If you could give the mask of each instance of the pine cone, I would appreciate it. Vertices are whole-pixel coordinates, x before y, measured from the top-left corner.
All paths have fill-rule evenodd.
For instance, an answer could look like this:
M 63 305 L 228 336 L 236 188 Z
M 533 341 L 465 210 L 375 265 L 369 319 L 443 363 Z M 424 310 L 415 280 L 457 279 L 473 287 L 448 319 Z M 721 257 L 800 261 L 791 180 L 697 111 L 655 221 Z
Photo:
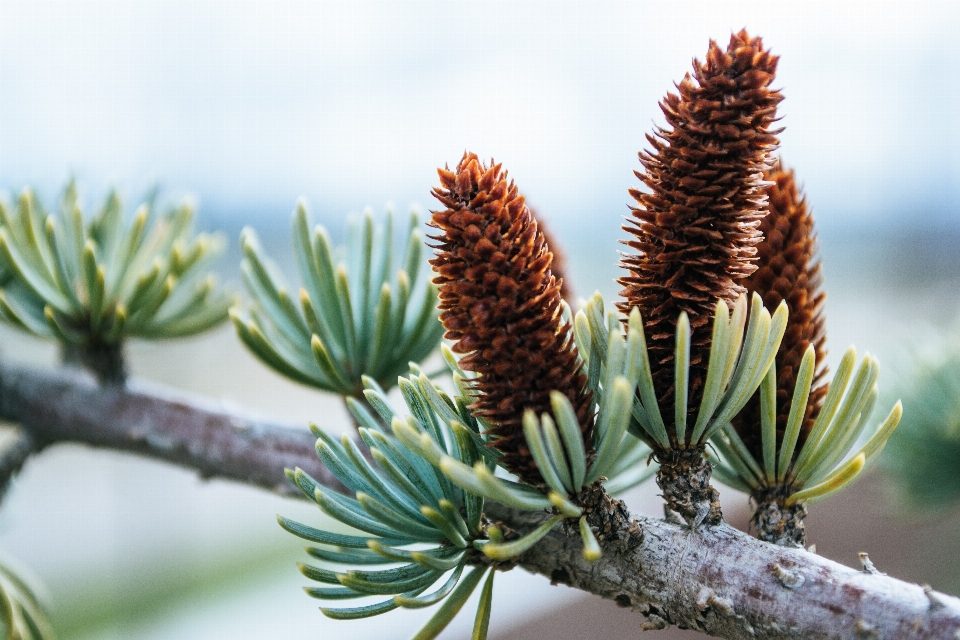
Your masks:
M 472 382 L 475 395 L 471 410 L 487 422 L 493 434 L 492 444 L 504 454 L 503 464 L 530 484 L 543 484 L 522 432 L 522 417 L 525 409 L 551 413 L 549 395 L 554 389 L 566 395 L 576 409 L 586 446 L 593 427 L 592 397 L 572 337 L 571 326 L 561 320 L 560 288 L 550 268 L 553 258 L 544 237 L 518 189 L 499 165 L 484 166 L 473 153 L 465 154 L 455 171 L 438 170 L 441 185 L 432 193 L 447 209 L 433 212 L 431 225 L 443 233 L 432 237 L 437 257 L 431 260 L 440 294 L 440 317 L 455 352 L 465 354 L 459 366 L 480 375 Z
M 763 191 L 763 172 L 767 167 L 767 154 L 776 147 L 778 130 L 772 130 L 781 93 L 768 87 L 773 80 L 778 58 L 762 48 L 762 41 L 742 31 L 732 36 L 725 52 L 712 40 L 704 63 L 694 60 L 694 76 L 687 75 L 678 86 L 679 95 L 669 93 L 660 105 L 669 126 L 646 137 L 653 151 L 638 154 L 645 171 L 634 173 L 652 191 L 629 190 L 638 204 L 624 229 L 635 237 L 625 242 L 636 254 L 625 254 L 621 264 L 630 274 L 619 279 L 625 300 L 618 305 L 625 315 L 636 305 L 643 313 L 655 389 L 663 407 L 673 405 L 675 329 L 680 312 L 687 312 L 692 330 L 689 395 L 690 406 L 697 407 L 708 364 L 711 332 L 709 327 L 718 298 L 731 303 L 746 290 L 740 281 L 754 271 L 755 245 L 763 239 L 758 226 L 767 208 Z
M 770 183 L 766 190 L 769 201 L 769 212 L 760 225 L 765 239 L 757 248 L 757 269 L 744 283 L 747 288 L 760 294 L 767 309 L 773 310 L 785 299 L 788 305 L 789 319 L 785 334 L 776 357 L 777 375 L 777 431 L 778 447 L 784 435 L 799 367 L 804 354 L 810 345 L 814 345 L 817 367 L 795 453 L 799 453 L 821 408 L 828 387 L 823 382 L 827 372 L 824 362 L 826 354 L 825 319 L 823 313 L 824 293 L 819 290 L 823 280 L 819 261 L 815 260 L 817 244 L 813 218 L 807 207 L 806 200 L 796 187 L 793 170 L 784 170 L 778 165 L 764 176 Z M 759 395 L 754 395 L 734 422 L 734 426 L 755 459 L 762 460 L 762 449 Z

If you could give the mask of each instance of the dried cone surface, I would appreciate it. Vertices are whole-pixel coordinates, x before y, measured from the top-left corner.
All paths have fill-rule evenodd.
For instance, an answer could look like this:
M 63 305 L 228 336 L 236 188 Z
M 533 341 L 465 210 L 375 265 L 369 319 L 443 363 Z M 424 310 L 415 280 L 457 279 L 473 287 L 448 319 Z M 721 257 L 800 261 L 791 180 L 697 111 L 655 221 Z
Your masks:
M 432 225 L 440 231 L 435 240 L 436 257 L 431 261 L 440 293 L 440 317 L 455 352 L 464 354 L 459 366 L 480 375 L 472 382 L 475 396 L 471 409 L 491 426 L 493 445 L 504 454 L 503 464 L 530 484 L 543 484 L 522 432 L 522 417 L 525 409 L 551 413 L 549 393 L 554 389 L 568 396 L 576 411 L 587 446 L 593 425 L 592 397 L 574 345 L 570 325 L 561 321 L 561 289 L 551 270 L 552 256 L 544 236 L 517 188 L 498 164 L 484 166 L 473 153 L 466 153 L 455 170 L 438 169 L 441 186 L 432 193 L 446 209 L 433 212 Z
M 777 446 L 783 439 L 799 368 L 805 351 L 813 344 L 815 351 L 817 367 L 795 452 L 800 451 L 821 408 L 828 387 L 823 382 L 827 372 L 825 364 L 826 348 L 825 320 L 823 310 L 825 295 L 820 289 L 823 280 L 820 263 L 816 258 L 817 244 L 814 220 L 795 182 L 794 172 L 777 167 L 766 174 L 766 179 L 772 183 L 765 189 L 769 199 L 769 212 L 759 227 L 766 239 L 757 247 L 757 270 L 744 282 L 747 289 L 758 293 L 763 299 L 765 307 L 773 311 L 785 299 L 789 313 L 788 325 L 776 357 L 777 375 Z M 759 396 L 755 395 L 734 422 L 734 426 L 756 460 L 762 460 L 762 449 Z
M 757 248 L 757 270 L 746 281 L 747 288 L 761 295 L 767 308 L 774 309 L 785 299 L 789 312 L 788 326 L 776 357 L 777 377 L 777 448 L 782 441 L 791 407 L 799 367 L 805 351 L 813 344 L 817 364 L 811 392 L 807 403 L 795 453 L 800 451 L 822 406 L 827 391 L 825 357 L 825 321 L 823 310 L 825 295 L 820 289 L 822 278 L 820 263 L 816 260 L 817 244 L 813 218 L 796 184 L 793 171 L 777 166 L 765 175 L 768 182 L 769 212 L 759 227 L 766 238 Z M 797 489 L 788 485 L 759 488 L 752 497 L 756 506 L 752 523 L 760 539 L 786 546 L 804 547 L 805 543 L 804 519 L 806 510 L 803 504 L 786 505 L 784 500 Z M 755 395 L 734 421 L 734 426 L 755 459 L 762 460 L 762 439 L 759 395 Z
M 726 51 L 711 40 L 705 63 L 694 60 L 692 77 L 689 73 L 677 87 L 680 95 L 669 93 L 660 105 L 669 126 L 646 138 L 653 149 L 639 154 L 644 171 L 635 173 L 650 191 L 629 190 L 637 203 L 625 228 L 633 237 L 625 242 L 635 253 L 625 254 L 621 264 L 630 273 L 619 280 L 624 300 L 618 306 L 626 314 L 636 305 L 643 314 L 655 388 L 662 407 L 672 407 L 676 323 L 681 312 L 687 312 L 692 329 L 689 405 L 698 406 L 708 363 L 712 315 L 718 298 L 731 303 L 746 290 L 741 280 L 753 272 L 756 246 L 763 238 L 757 226 L 767 210 L 762 182 L 768 154 L 776 147 L 778 130 L 772 130 L 781 93 L 771 88 L 778 59 L 763 48 L 761 38 L 750 38 L 745 31 L 732 35 Z

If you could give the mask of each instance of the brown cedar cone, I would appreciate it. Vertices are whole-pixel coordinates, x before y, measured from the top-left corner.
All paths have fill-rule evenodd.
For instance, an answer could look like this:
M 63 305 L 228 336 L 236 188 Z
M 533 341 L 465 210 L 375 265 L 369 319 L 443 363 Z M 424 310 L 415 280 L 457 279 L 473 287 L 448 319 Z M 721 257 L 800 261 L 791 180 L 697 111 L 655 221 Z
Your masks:
M 540 231 L 543 235 L 548 249 L 553 256 L 551 271 L 560 286 L 561 297 L 567 302 L 571 309 L 575 311 L 575 295 L 567 273 L 566 256 L 556 238 L 551 232 L 542 215 L 528 205 L 531 215 L 536 219 Z
M 811 391 L 805 410 L 795 454 L 799 453 L 822 406 L 828 387 L 823 381 L 826 375 L 825 320 L 823 313 L 824 293 L 820 291 L 822 276 L 820 262 L 815 260 L 817 245 L 814 221 L 805 199 L 797 188 L 792 170 L 784 170 L 778 165 L 764 176 L 770 183 L 766 189 L 769 200 L 769 212 L 760 225 L 765 238 L 757 248 L 758 269 L 746 281 L 747 288 L 760 294 L 767 309 L 774 309 L 785 299 L 789 312 L 788 326 L 776 357 L 777 375 L 777 443 L 778 451 L 785 432 L 800 363 L 807 348 L 813 344 L 817 363 Z M 785 501 L 796 490 L 789 486 L 761 487 L 753 492 L 752 499 L 755 506 L 752 523 L 760 539 L 784 546 L 805 547 L 804 519 L 806 510 L 803 504 L 787 505 Z M 735 428 L 756 460 L 763 460 L 759 394 L 755 394 L 733 422 Z
M 799 367 L 804 354 L 810 345 L 814 346 L 817 365 L 795 453 L 799 453 L 821 408 L 828 386 L 822 383 L 827 371 L 825 364 L 826 349 L 825 320 L 823 313 L 824 294 L 820 289 L 823 280 L 820 263 L 816 258 L 817 243 L 813 217 L 808 210 L 806 200 L 796 187 L 793 170 L 784 170 L 778 165 L 764 176 L 771 184 L 765 189 L 769 199 L 769 212 L 760 225 L 765 239 L 757 248 L 757 270 L 744 282 L 747 289 L 758 293 L 763 299 L 765 307 L 772 310 L 786 299 L 789 313 L 788 325 L 776 357 L 777 377 L 777 437 L 778 447 L 784 435 Z M 756 460 L 762 460 L 762 443 L 759 394 L 755 394 L 734 421 L 735 428 Z
M 472 382 L 475 398 L 470 409 L 490 424 L 494 446 L 503 453 L 502 463 L 528 483 L 539 485 L 543 482 L 526 445 L 522 429 L 522 417 L 525 409 L 551 413 L 549 395 L 555 389 L 568 397 L 576 410 L 586 446 L 593 428 L 593 403 L 568 324 L 561 324 L 560 288 L 551 270 L 552 255 L 544 237 L 518 189 L 499 165 L 484 166 L 473 153 L 466 153 L 454 172 L 438 169 L 441 185 L 432 193 L 447 209 L 433 212 L 431 225 L 443 233 L 430 237 L 438 242 L 432 263 L 439 289 L 441 316 L 448 339 L 455 341 L 453 351 L 466 355 L 460 360 L 461 368 L 481 374 Z
M 635 237 L 625 243 L 637 253 L 624 255 L 622 265 L 630 274 L 619 279 L 625 300 L 617 305 L 625 315 L 636 305 L 643 314 L 655 388 L 662 407 L 673 407 L 675 326 L 682 310 L 688 314 L 692 331 L 689 394 L 690 406 L 697 408 L 708 364 L 712 317 L 718 298 L 730 304 L 746 290 L 740 281 L 754 271 L 755 245 L 763 239 L 757 225 L 767 210 L 763 190 L 763 172 L 767 167 L 767 154 L 776 147 L 778 130 L 772 130 L 781 93 L 768 87 L 773 80 L 778 58 L 764 49 L 760 38 L 750 38 L 744 30 L 732 36 L 725 52 L 712 40 L 704 63 L 695 60 L 693 78 L 688 73 L 678 86 L 679 96 L 669 92 L 660 106 L 669 125 L 646 137 L 653 151 L 638 154 L 645 171 L 634 173 L 652 191 L 629 190 L 638 204 L 624 229 Z

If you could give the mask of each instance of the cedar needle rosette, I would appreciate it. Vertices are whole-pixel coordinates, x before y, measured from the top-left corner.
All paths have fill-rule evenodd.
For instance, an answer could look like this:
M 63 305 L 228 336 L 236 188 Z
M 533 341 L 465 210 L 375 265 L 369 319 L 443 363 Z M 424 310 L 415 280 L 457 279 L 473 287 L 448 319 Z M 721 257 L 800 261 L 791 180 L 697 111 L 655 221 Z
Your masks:
M 438 456 L 449 456 L 466 465 L 478 464 L 492 470 L 494 458 L 465 404 L 449 397 L 414 366 L 411 375 L 398 379 L 409 416 L 394 412 L 384 390 L 371 378 L 364 376 L 365 402 L 349 396 L 346 401 L 370 456 L 366 455 L 348 434 L 338 438 L 312 424 L 318 457 L 353 497 L 322 486 L 301 469 L 286 470 L 290 481 L 327 516 L 340 524 L 332 531 L 278 516 L 281 527 L 312 544 L 305 550 L 316 562 L 298 564 L 301 574 L 320 585 L 304 589 L 309 596 L 339 605 L 320 608 L 326 616 L 343 621 L 380 615 L 401 608 L 439 607 L 414 638 L 428 640 L 439 636 L 486 576 L 475 619 L 473 639 L 485 640 L 491 613 L 493 577 L 500 565 L 479 552 L 479 545 L 503 541 L 503 533 L 483 518 L 484 498 L 461 490 L 434 466 Z M 432 446 L 425 456 L 420 444 L 422 435 Z M 357 606 L 338 606 L 347 599 L 365 601 Z M 340 533 L 345 525 L 355 533 Z
M 69 183 L 62 196 L 58 213 L 47 213 L 31 191 L 23 190 L 13 213 L 0 201 L 0 272 L 6 271 L 6 282 L 0 283 L 0 319 L 37 336 L 59 341 L 65 361 L 84 365 L 105 384 L 123 384 L 127 378 L 122 347 L 125 338 L 160 339 L 190 336 L 211 328 L 224 321 L 234 297 L 219 287 L 209 270 L 211 262 L 221 253 L 226 243 L 220 234 L 194 234 L 191 227 L 193 211 L 187 203 L 162 214 L 155 213 L 152 196 L 127 220 L 117 193 L 111 193 L 97 215 L 87 220 L 80 207 L 74 183 Z
M 406 372 L 410 362 L 420 362 L 436 349 L 443 329 L 437 321 L 437 289 L 429 280 L 422 255 L 423 244 L 417 212 L 412 210 L 406 224 L 399 225 L 392 210 L 378 220 L 370 210 L 348 220 L 346 246 L 335 247 L 323 225 L 312 226 L 305 202 L 298 202 L 292 217 L 292 243 L 302 286 L 293 288 L 267 254 L 254 230 L 246 227 L 241 234 L 242 263 L 240 271 L 250 296 L 248 303 L 231 308 L 231 318 L 242 342 L 265 364 L 287 378 L 318 389 L 362 399 L 364 374 L 388 390 L 395 385 L 398 376 Z

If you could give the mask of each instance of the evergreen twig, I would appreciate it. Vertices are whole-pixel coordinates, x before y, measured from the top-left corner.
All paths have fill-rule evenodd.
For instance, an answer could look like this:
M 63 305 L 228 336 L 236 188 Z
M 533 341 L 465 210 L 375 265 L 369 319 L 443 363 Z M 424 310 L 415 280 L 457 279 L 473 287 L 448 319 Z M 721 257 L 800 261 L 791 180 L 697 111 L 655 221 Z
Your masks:
M 151 201 L 139 206 L 131 221 L 125 221 L 121 201 L 114 191 L 95 217 L 86 220 L 79 206 L 75 185 L 70 183 L 62 196 L 59 213 L 47 214 L 30 190 L 23 190 L 14 214 L 0 201 L 0 294 L 0 320 L 38 336 L 60 342 L 65 363 L 78 363 L 90 369 L 104 384 L 121 384 L 127 379 L 122 346 L 127 337 L 154 339 L 182 337 L 200 333 L 224 321 L 233 297 L 218 287 L 215 278 L 209 271 L 210 264 L 226 244 L 220 234 L 192 234 L 192 208 L 186 203 L 164 214 L 155 214 Z

